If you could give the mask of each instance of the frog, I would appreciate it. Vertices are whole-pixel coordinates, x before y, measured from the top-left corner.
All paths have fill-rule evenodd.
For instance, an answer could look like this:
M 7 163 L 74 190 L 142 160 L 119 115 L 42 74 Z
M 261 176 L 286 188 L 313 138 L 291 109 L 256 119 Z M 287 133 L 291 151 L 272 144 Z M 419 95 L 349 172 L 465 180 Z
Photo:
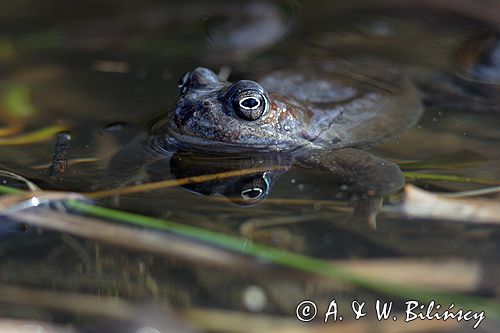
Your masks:
M 363 219 L 373 224 L 383 198 L 401 189 L 404 184 L 404 176 L 397 164 L 376 156 L 367 150 L 373 146 L 396 136 L 417 122 L 422 112 L 422 103 L 417 89 L 404 73 L 393 66 L 358 64 L 338 59 L 334 61 L 305 63 L 267 73 L 256 79 L 244 78 L 231 82 L 219 77 L 215 72 L 207 68 L 199 67 L 183 75 L 179 81 L 179 99 L 171 111 L 152 122 L 148 131 L 116 154 L 110 164 L 110 169 L 118 172 L 122 177 L 111 171 L 109 180 L 128 178 L 161 159 L 169 161 L 176 152 L 187 151 L 213 155 L 240 155 L 275 156 L 286 164 L 331 173 L 333 183 L 345 185 L 352 197 L 356 219 Z M 259 192 L 267 194 L 268 190 Z

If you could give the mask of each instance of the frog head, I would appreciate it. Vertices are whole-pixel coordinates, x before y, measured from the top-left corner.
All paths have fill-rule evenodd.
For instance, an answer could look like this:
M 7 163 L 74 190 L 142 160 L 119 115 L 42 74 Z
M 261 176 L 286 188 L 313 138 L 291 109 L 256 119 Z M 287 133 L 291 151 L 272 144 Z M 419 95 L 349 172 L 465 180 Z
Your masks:
M 161 128 L 181 142 L 211 150 L 220 151 L 242 149 L 253 150 L 286 151 L 306 144 L 306 140 L 301 137 L 301 120 L 294 108 L 282 98 L 268 94 L 259 83 L 249 80 L 242 80 L 232 83 L 221 79 L 211 70 L 204 68 L 197 68 L 182 76 L 179 82 L 180 97 L 173 111 Z

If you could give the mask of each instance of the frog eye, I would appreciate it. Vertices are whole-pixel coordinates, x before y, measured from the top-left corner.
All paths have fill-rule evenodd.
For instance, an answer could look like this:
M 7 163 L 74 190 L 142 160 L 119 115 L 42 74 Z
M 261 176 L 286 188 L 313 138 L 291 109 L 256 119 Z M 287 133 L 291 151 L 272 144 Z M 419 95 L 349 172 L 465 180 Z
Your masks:
M 265 115 L 269 109 L 269 97 L 261 85 L 254 81 L 246 80 L 241 80 L 228 87 L 222 96 L 223 101 L 240 118 L 249 121 L 254 121 Z
M 245 200 L 254 200 L 258 199 L 263 195 L 264 191 L 260 188 L 255 187 L 253 188 L 246 189 L 241 192 L 241 197 Z
M 236 114 L 243 119 L 251 121 L 254 121 L 262 117 L 266 111 L 268 107 L 266 99 L 261 92 L 257 91 L 249 90 L 251 91 L 243 91 L 238 94 L 233 101 L 233 108 Z
M 247 204 L 253 204 L 259 201 L 267 196 L 269 191 L 269 183 L 265 175 L 252 179 L 243 184 L 240 194 L 242 203 Z

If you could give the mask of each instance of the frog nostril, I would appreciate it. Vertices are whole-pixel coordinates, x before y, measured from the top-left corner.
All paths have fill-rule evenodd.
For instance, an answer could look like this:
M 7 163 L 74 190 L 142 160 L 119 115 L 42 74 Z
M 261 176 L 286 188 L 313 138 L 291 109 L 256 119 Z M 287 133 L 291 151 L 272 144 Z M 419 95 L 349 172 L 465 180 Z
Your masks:
M 216 83 L 219 82 L 217 75 L 212 71 L 206 68 L 200 67 L 192 71 L 189 76 L 189 85 L 196 88 L 205 86 L 212 83 Z
M 186 72 L 183 76 L 182 75 L 178 82 L 178 87 L 181 94 L 183 94 L 187 92 L 190 78 L 190 72 Z

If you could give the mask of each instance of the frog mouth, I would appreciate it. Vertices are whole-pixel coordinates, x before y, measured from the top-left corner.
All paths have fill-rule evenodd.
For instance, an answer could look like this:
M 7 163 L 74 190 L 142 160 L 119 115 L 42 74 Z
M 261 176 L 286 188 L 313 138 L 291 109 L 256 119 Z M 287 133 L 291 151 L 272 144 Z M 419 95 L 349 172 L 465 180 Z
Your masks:
M 169 135 L 175 139 L 183 149 L 192 150 L 202 150 L 212 152 L 288 152 L 292 152 L 301 148 L 305 145 L 294 145 L 292 146 L 288 143 L 252 143 L 230 142 L 208 139 L 180 133 L 172 129 L 169 129 Z

